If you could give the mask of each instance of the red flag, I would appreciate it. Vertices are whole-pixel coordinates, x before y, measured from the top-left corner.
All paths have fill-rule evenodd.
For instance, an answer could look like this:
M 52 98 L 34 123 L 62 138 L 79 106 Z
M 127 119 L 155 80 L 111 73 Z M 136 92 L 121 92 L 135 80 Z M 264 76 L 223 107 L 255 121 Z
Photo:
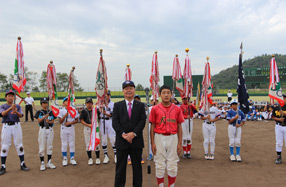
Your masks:
M 68 97 L 68 103 L 67 108 L 68 112 L 71 116 L 73 119 L 76 115 L 76 109 L 74 104 L 75 100 L 74 89 L 74 71 L 75 67 L 74 66 L 70 72 L 69 76 L 69 80 Z
M 96 150 L 96 146 L 99 145 L 100 141 L 99 136 L 100 138 L 99 134 L 99 130 L 97 118 L 97 109 L 96 104 L 94 107 L 93 105 L 92 111 L 92 115 L 91 126 L 92 124 L 91 128 L 90 141 L 88 149 L 92 151 L 95 151 Z
M 178 56 L 177 54 L 175 58 L 174 57 L 173 66 L 172 79 L 173 79 L 175 83 L 176 81 L 176 88 L 179 92 L 181 97 L 184 97 L 184 92 L 183 81 L 182 76 L 181 69 Z
M 108 85 L 107 84 L 107 72 L 105 64 L 105 60 L 104 62 L 102 55 L 102 51 L 101 50 L 101 55 L 100 59 L 96 76 L 96 84 L 95 89 L 97 96 L 97 104 L 100 108 L 101 107 L 107 106 L 107 102 L 105 98 L 106 98 Z
M 207 63 L 205 65 L 205 69 L 203 78 L 202 83 L 202 104 L 204 111 L 208 111 L 210 107 L 209 104 L 212 104 L 212 90 L 211 79 L 210 66 L 208 60 Z M 209 59 L 207 56 L 207 60 Z
M 270 72 L 269 81 L 270 79 L 269 86 L 269 96 L 271 99 L 272 104 L 274 104 L 274 99 L 278 101 L 278 102 L 282 107 L 284 104 L 284 100 L 283 100 L 281 84 L 279 78 L 278 68 L 276 63 L 274 55 L 273 56 L 270 62 Z
M 132 75 L 131 69 L 129 68 L 130 66 L 131 65 L 127 64 L 127 68 L 125 70 L 125 77 L 124 75 L 125 81 L 131 81 Z
M 49 97 L 49 101 L 51 102 L 52 113 L 53 111 L 54 116 L 58 116 L 59 112 L 58 100 L 57 91 L 57 85 L 56 74 L 56 70 L 54 65 L 52 61 L 51 61 L 47 68 L 47 88 Z
M 26 80 L 24 72 L 24 57 L 23 48 L 21 40 L 21 37 L 18 37 L 18 39 L 16 49 L 16 53 L 15 64 L 14 73 L 13 88 L 19 92 L 24 91 L 24 87 L 26 83 Z
M 152 63 L 152 67 L 151 71 L 150 82 L 151 86 L 150 86 L 152 90 L 152 95 L 155 102 L 158 97 L 159 89 L 159 87 L 158 82 L 160 81 L 159 74 L 159 69 L 157 56 L 157 52 L 156 51 L 154 55 L 153 53 Z
M 190 59 L 188 55 L 188 53 L 185 59 L 185 63 L 183 75 L 184 79 L 184 92 L 186 97 L 191 98 L 192 96 L 192 92 L 193 86 L 192 77 L 191 64 Z M 186 51 L 188 51 L 187 48 Z

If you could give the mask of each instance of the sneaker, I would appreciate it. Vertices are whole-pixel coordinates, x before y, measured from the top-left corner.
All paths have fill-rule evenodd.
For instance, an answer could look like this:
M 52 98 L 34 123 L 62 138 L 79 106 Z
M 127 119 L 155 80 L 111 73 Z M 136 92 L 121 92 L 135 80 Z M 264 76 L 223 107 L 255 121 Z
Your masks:
M 109 163 L 109 158 L 106 154 L 103 162 L 103 164 L 105 164 Z
M 242 160 L 240 155 L 236 155 L 236 158 L 237 162 L 241 162 Z
M 94 159 L 90 158 L 88 160 L 88 165 L 93 165 L 93 160 Z
M 44 161 L 42 161 L 40 167 L 40 171 L 44 171 L 45 169 L 45 165 Z
M 147 156 L 147 160 L 151 160 L 150 161 L 153 159 L 153 155 L 151 154 L 150 153 L 148 158 Z
M 205 154 L 204 157 L 207 161 L 209 159 L 209 155 L 207 154 Z
M 132 164 L 131 159 L 132 158 L 128 158 L 128 165 L 131 165 Z
M 143 157 L 141 160 L 141 164 L 144 164 L 145 163 Z
M 117 161 L 117 157 L 118 156 L 114 155 L 114 162 L 116 165 Z
M 6 168 L 5 168 L 2 166 L 0 170 L 0 175 L 2 175 L 6 173 Z
M 68 164 L 67 158 L 64 158 L 62 162 L 63 167 L 64 166 L 67 166 Z
M 231 154 L 230 159 L 232 162 L 236 161 L 236 159 L 234 155 L 232 155 Z
M 29 169 L 25 164 L 24 162 L 23 164 L 20 168 L 22 169 L 20 170 L 26 171 L 30 170 Z
M 47 168 L 53 169 L 57 168 L 56 167 L 51 161 L 50 159 L 47 164 Z
M 277 155 L 277 157 L 275 161 L 275 164 L 281 164 L 282 163 L 282 159 L 281 156 Z
M 187 158 L 187 154 L 184 153 L 182 158 L 185 159 Z
M 187 159 L 191 159 L 191 154 L 189 152 L 187 155 Z
M 100 165 L 101 163 L 100 159 L 98 157 L 96 160 L 96 165 Z
M 70 164 L 75 165 L 73 166 L 77 165 L 77 162 L 73 159 L 75 158 L 71 158 L 70 160 Z
M 209 158 L 210 160 L 214 160 L 214 154 L 210 154 Z

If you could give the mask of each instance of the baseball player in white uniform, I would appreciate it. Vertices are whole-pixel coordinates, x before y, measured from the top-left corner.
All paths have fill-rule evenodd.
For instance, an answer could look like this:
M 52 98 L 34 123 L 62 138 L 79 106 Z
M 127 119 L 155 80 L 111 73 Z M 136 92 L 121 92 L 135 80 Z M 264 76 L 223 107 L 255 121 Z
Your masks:
M 101 141 L 102 148 L 104 152 L 104 159 L 103 163 L 105 164 L 109 163 L 109 159 L 107 151 L 107 147 L 108 139 L 107 139 L 108 137 L 110 141 L 113 149 L 114 155 L 114 162 L 116 163 L 117 161 L 115 143 L 115 139 L 116 135 L 114 130 L 112 126 L 112 115 L 114 106 L 114 102 L 111 101 L 110 96 L 111 98 L 111 93 L 109 89 L 106 98 L 108 102 L 108 106 L 103 108 L 98 108 L 98 115 L 100 120 L 99 129 L 100 127 Z
M 40 102 L 42 109 L 37 111 L 35 115 L 35 117 L 38 121 L 39 127 L 38 141 L 39 145 L 39 154 L 41 163 L 40 168 L 41 172 L 42 171 L 46 170 L 44 160 L 45 150 L 46 144 L 47 146 L 47 154 L 48 158 L 47 167 L 55 170 L 56 166 L 51 162 L 53 147 L 54 132 L 53 129 L 54 121 L 56 117 L 54 116 L 52 111 L 48 109 L 48 102 L 49 102 L 48 98 L 45 97 L 40 100 Z
M 65 166 L 69 165 L 68 164 L 67 157 L 67 149 L 69 145 L 70 157 L 70 164 L 75 165 L 77 165 L 77 163 L 74 158 L 75 150 L 75 130 L 74 123 L 75 125 L 78 121 L 79 115 L 77 111 L 76 112 L 76 116 L 73 118 L 71 117 L 66 108 L 67 107 L 68 100 L 68 96 L 63 99 L 63 105 L 65 108 L 61 109 L 58 116 L 61 126 L 61 142 L 62 144 L 61 149 L 63 157 L 62 165 Z
M 80 115 L 80 120 L 83 125 L 84 125 L 84 130 L 83 128 L 84 134 L 85 142 L 87 154 L 88 156 L 88 165 L 93 165 L 92 153 L 93 152 L 89 150 L 90 137 L 91 133 L 91 129 L 92 113 L 93 101 L 91 97 L 87 97 L 85 102 L 86 108 L 83 109 Z M 99 158 L 100 152 L 100 146 L 98 145 L 97 144 L 95 152 L 96 154 L 96 164 L 98 165 L 101 163 Z
M 241 135 L 242 131 L 241 127 L 245 124 L 246 118 L 244 114 L 241 110 L 238 109 L 238 103 L 236 99 L 233 99 L 231 102 L 231 108 L 228 112 L 227 114 L 227 118 L 229 125 L 228 130 L 229 142 L 230 156 L 230 160 L 232 161 L 236 161 L 241 162 L 242 160 L 240 155 L 241 139 Z M 234 156 L 234 146 L 236 146 L 236 156 Z
M 216 126 L 215 122 L 219 119 L 220 115 L 220 113 L 216 106 L 216 103 L 213 103 L 213 106 L 208 110 L 210 111 L 205 111 L 202 109 L 200 110 L 199 115 L 201 116 L 201 120 L 205 120 L 204 121 L 202 125 L 202 128 L 204 140 L 203 147 L 204 145 L 204 151 L 205 159 L 208 160 L 212 160 L 214 159 L 215 143 L 216 130 Z M 210 146 L 210 155 L 209 152 L 209 144 Z
M 23 114 L 20 106 L 13 103 L 15 95 L 15 91 L 10 90 L 5 93 L 5 98 L 7 102 L 7 103 L 0 106 L 0 112 L 3 118 L 2 121 L 3 127 L 2 125 L 1 142 L 1 164 L 0 175 L 2 175 L 6 173 L 6 157 L 7 159 L 9 149 L 11 145 L 12 138 L 13 136 L 14 144 L 15 146 L 20 159 L 20 166 L 21 170 L 26 171 L 30 170 L 26 166 L 24 160 L 24 151 L 22 137 L 22 129 L 20 124 L 20 120 L 19 118 L 23 117 Z

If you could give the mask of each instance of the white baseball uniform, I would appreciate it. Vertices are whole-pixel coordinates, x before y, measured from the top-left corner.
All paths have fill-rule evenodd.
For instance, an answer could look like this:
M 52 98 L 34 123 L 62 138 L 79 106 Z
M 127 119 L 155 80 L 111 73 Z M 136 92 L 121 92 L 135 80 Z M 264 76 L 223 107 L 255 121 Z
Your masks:
M 203 121 L 202 128 L 204 139 L 204 144 L 203 142 L 205 154 L 208 154 L 208 149 L 210 143 L 210 154 L 214 154 L 215 148 L 215 142 L 216 130 L 216 126 L 215 122 L 209 122 L 209 120 L 207 119 Z M 212 106 L 210 109 L 210 111 L 204 111 L 202 108 L 198 114 L 206 118 L 209 114 L 211 119 L 212 120 L 220 116 L 221 113 L 219 111 L 216 107 Z
M 242 121 L 246 121 L 245 115 L 239 110 L 240 111 L 235 111 L 232 109 L 230 109 L 227 114 L 227 120 L 231 120 L 233 118 L 238 114 L 239 114 L 239 118 L 233 122 L 234 123 L 229 124 L 228 130 L 229 142 L 229 146 L 232 147 L 237 146 L 235 147 L 240 147 L 241 145 L 241 135 L 242 131 L 241 127 L 236 127 L 236 124 L 241 124 Z

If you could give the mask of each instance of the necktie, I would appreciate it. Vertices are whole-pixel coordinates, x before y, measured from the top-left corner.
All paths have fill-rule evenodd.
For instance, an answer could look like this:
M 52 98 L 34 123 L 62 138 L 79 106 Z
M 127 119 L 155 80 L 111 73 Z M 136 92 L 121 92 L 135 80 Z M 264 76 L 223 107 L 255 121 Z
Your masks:
M 129 102 L 128 105 L 129 105 L 128 110 L 128 114 L 130 120 L 131 118 L 131 104 L 133 103 Z

